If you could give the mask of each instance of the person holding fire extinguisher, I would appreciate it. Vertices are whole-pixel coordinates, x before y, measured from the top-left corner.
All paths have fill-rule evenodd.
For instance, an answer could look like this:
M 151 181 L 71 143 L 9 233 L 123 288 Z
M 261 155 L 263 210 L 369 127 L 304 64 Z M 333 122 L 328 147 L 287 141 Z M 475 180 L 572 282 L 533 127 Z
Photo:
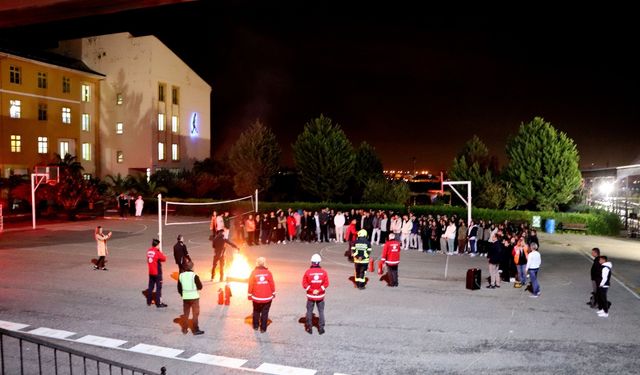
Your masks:
M 324 307 L 324 298 L 326 289 L 329 285 L 329 278 L 327 272 L 320 267 L 321 257 L 319 254 L 314 254 L 311 258 L 311 266 L 305 273 L 302 280 L 302 285 L 306 292 L 307 297 L 306 312 L 306 318 L 305 331 L 310 334 L 312 334 L 312 320 L 314 305 L 317 305 L 318 309 L 319 318 L 318 333 L 321 335 L 325 333 L 324 326 L 325 326 Z
M 388 271 L 389 278 L 388 287 L 398 287 L 398 266 L 400 262 L 400 250 L 401 244 L 395 238 L 395 234 L 391 233 L 389 236 L 389 240 L 384 244 L 382 252 L 381 261 L 385 263 L 387 267 Z
M 351 249 L 355 267 L 355 276 L 354 280 L 358 289 L 362 290 L 365 289 L 366 282 L 365 273 L 369 264 L 369 260 L 371 252 L 372 251 L 370 242 L 367 238 L 367 232 L 364 228 L 357 232 L 358 237 Z

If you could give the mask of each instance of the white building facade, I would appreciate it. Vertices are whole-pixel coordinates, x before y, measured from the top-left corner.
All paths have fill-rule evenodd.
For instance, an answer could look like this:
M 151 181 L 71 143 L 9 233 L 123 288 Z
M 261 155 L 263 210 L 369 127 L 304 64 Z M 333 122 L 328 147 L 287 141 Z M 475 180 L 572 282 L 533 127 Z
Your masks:
M 99 143 L 96 148 L 100 155 L 100 178 L 108 175 L 149 174 L 161 169 L 176 171 L 183 169 L 191 169 L 195 160 L 201 160 L 210 156 L 210 101 L 211 87 L 176 55 L 154 36 L 135 37 L 128 33 L 119 33 L 60 42 L 57 52 L 81 60 L 90 68 L 105 75 L 100 87 Z

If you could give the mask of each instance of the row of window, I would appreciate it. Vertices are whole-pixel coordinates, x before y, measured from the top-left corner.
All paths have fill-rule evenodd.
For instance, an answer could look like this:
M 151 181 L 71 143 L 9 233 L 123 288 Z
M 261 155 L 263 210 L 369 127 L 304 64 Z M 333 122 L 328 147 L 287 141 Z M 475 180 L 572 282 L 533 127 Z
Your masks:
M 21 110 L 21 100 L 11 99 L 9 102 L 9 114 L 10 118 L 19 119 L 22 117 Z M 47 104 L 42 104 L 38 104 L 38 121 L 48 121 L 48 108 Z M 67 124 L 71 123 L 71 107 L 61 107 L 61 119 L 62 123 Z M 83 130 L 89 131 L 89 114 L 82 114 L 83 124 Z
M 166 127 L 165 114 L 159 112 L 158 117 L 158 131 L 165 131 Z M 174 134 L 179 132 L 179 121 L 178 116 L 173 115 L 175 116 L 171 116 L 171 130 Z
M 10 135 L 10 149 L 12 153 L 18 153 L 22 152 L 22 135 Z M 48 137 L 40 136 L 37 139 L 37 149 L 39 154 L 47 154 L 49 150 L 49 142 Z M 82 159 L 86 161 L 91 161 L 91 143 L 82 143 Z M 60 140 L 58 145 L 60 155 L 66 155 L 70 150 L 70 145 L 69 141 L 64 141 Z
M 166 85 L 162 83 L 161 82 L 158 86 L 158 101 L 161 102 L 165 102 L 165 95 Z M 177 105 L 179 104 L 179 88 L 175 86 L 172 86 L 172 104 Z
M 22 85 L 22 70 L 20 66 L 10 65 L 9 70 L 9 82 L 15 84 Z M 48 89 L 48 74 L 45 72 L 37 72 L 37 88 Z M 81 87 L 81 98 L 83 102 L 90 102 L 91 98 L 91 89 L 90 85 L 82 84 Z M 71 93 L 71 78 L 63 76 L 62 79 L 62 93 Z

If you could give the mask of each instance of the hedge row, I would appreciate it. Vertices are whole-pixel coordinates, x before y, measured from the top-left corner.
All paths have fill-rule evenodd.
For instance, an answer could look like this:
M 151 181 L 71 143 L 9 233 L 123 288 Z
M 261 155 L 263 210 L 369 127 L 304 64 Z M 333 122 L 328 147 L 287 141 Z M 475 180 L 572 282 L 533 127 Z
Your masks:
M 474 219 L 492 220 L 493 222 L 514 221 L 525 221 L 531 223 L 533 216 L 541 216 L 541 227 L 545 228 L 546 219 L 554 219 L 557 228 L 560 224 L 573 223 L 587 224 L 587 234 L 618 236 L 621 229 L 621 223 L 617 215 L 602 210 L 590 209 L 584 213 L 571 213 L 542 211 L 542 212 L 529 211 L 501 210 L 474 208 L 472 214 Z M 398 213 L 405 213 L 409 210 L 417 215 L 438 214 L 445 214 L 449 216 L 456 214 L 460 217 L 466 218 L 467 213 L 466 208 L 440 205 L 412 206 L 408 208 L 402 205 L 392 204 L 361 204 L 300 202 L 259 202 L 259 212 L 265 212 L 291 208 L 295 210 L 302 209 L 317 211 L 328 206 L 335 210 L 345 211 L 353 209 L 367 208 L 377 210 L 392 210 Z M 214 209 L 222 210 L 227 209 L 236 214 L 251 211 L 251 202 L 244 201 L 228 205 L 216 206 L 179 206 L 180 215 L 195 216 L 209 216 Z M 145 211 L 157 213 L 157 198 L 145 199 Z M 207 202 L 207 199 L 184 199 L 170 198 L 171 201 L 180 202 Z

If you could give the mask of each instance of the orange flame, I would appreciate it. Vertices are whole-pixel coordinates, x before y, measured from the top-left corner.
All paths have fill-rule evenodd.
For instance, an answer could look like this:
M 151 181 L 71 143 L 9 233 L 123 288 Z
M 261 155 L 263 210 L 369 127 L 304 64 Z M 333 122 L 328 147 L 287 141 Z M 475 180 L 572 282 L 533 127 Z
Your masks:
M 239 253 L 235 253 L 231 265 L 228 269 L 226 273 L 229 280 L 239 280 L 246 281 L 249 277 L 252 271 L 246 256 Z

